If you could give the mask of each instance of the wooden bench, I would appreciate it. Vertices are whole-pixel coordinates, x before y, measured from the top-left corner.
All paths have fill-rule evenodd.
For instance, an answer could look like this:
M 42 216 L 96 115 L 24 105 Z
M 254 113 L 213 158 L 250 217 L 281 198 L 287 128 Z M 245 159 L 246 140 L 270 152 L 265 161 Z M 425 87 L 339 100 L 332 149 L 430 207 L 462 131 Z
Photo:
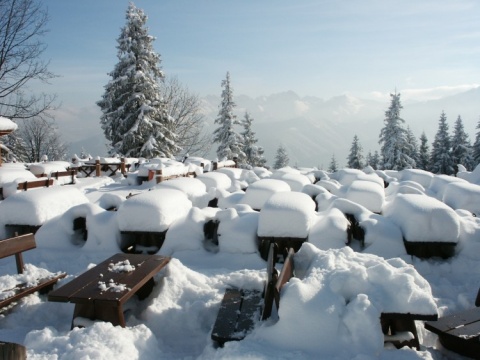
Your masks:
M 439 341 L 445 348 L 462 355 L 478 359 L 480 358 L 480 288 L 475 301 L 475 308 L 457 313 L 452 315 L 443 317 L 435 321 L 429 321 L 425 323 L 425 328 L 430 331 L 438 335 Z
M 158 255 L 130 254 L 121 253 L 113 256 L 85 272 L 68 283 L 51 292 L 48 297 L 48 301 L 67 302 L 75 303 L 75 307 L 72 322 L 72 328 L 85 322 L 97 320 L 110 322 L 114 325 L 126 326 L 123 306 L 135 294 L 141 301 L 149 296 L 155 284 L 153 277 L 168 264 L 171 258 Z
M 256 316 L 259 316 L 261 320 L 266 320 L 271 316 L 274 302 L 278 310 L 280 299 L 280 292 L 283 285 L 289 281 L 294 275 L 294 271 L 293 260 L 294 250 L 290 249 L 284 261 L 284 264 L 279 276 L 275 267 L 276 249 L 275 244 L 271 244 L 267 261 L 267 279 L 265 284 L 263 293 L 256 290 L 246 290 L 242 289 L 228 288 L 225 293 L 211 334 L 211 339 L 221 346 L 228 341 L 238 341 L 243 339 L 249 331 L 253 328 Z
M 18 190 L 23 190 L 25 191 L 29 189 L 41 187 L 48 187 L 53 185 L 53 179 L 49 179 L 30 181 L 26 181 L 18 184 L 17 189 Z
M 8 292 L 7 297 L 0 300 L 0 308 L 3 308 L 17 301 L 23 297 L 38 291 L 45 293 L 52 289 L 54 284 L 60 279 L 66 277 L 65 272 L 60 274 L 56 274 L 46 278 L 37 279 L 34 285 L 22 283 L 10 289 L 3 289 L 2 292 L 4 293 Z M 25 235 L 17 236 L 0 241 L 0 258 L 5 258 L 14 255 L 16 260 L 16 265 L 18 274 L 24 274 L 24 264 L 22 252 L 36 248 L 35 238 L 33 234 L 27 234 Z
M 382 313 L 380 320 L 384 337 L 384 343 L 392 343 L 397 349 L 406 346 L 420 350 L 420 344 L 418 334 L 415 323 L 415 320 L 422 321 L 439 319 L 437 314 L 422 314 L 400 313 Z

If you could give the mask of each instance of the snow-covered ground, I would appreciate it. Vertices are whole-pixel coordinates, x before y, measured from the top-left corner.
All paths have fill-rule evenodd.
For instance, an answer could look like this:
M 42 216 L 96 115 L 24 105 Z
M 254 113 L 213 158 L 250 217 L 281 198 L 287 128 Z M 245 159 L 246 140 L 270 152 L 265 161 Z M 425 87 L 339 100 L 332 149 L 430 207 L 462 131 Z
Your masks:
M 27 275 L 17 277 L 14 258 L 0 259 L 0 287 L 7 290 L 16 282 L 45 271 L 69 273 L 57 286 L 65 284 L 89 268 L 121 250 L 121 230 L 167 231 L 165 241 L 159 253 L 173 257 L 168 266 L 157 275 L 153 293 L 143 301 L 133 301 L 128 308 L 126 328 L 114 327 L 109 323 L 95 322 L 84 328 L 70 329 L 74 304 L 47 302 L 46 296 L 35 294 L 22 299 L 10 312 L 0 315 L 0 340 L 20 343 L 26 346 L 29 359 L 232 359 L 455 359 L 460 357 L 441 348 L 435 335 L 425 330 L 421 321 L 416 322 L 422 350 L 406 348 L 398 350 L 384 345 L 379 316 L 383 312 L 437 313 L 441 316 L 472 307 L 480 284 L 480 219 L 474 215 L 480 202 L 480 167 L 474 172 L 451 178 L 414 170 L 386 173 L 368 168 L 363 171 L 345 169 L 333 174 L 316 170 L 287 168 L 271 173 L 263 169 L 244 170 L 230 169 L 202 174 L 195 179 L 179 179 L 157 184 L 153 181 L 137 185 L 134 172 L 125 177 L 78 178 L 76 184 L 17 192 L 13 185 L 0 203 L 0 238 L 8 237 L 5 224 L 42 225 L 36 234 L 37 248 L 23 254 L 28 266 Z M 261 290 L 266 276 L 266 264 L 258 252 L 257 235 L 308 238 L 294 258 L 296 274 L 282 289 L 280 307 L 268 321 L 256 321 L 256 327 L 242 341 L 226 343 L 223 348 L 215 347 L 210 336 L 225 288 L 233 286 Z M 455 255 L 448 259 L 421 259 L 407 255 L 402 239 L 419 242 L 434 241 L 456 243 Z M 9 183 L 32 178 L 21 166 L 5 164 L 0 168 L 0 187 L 9 188 Z M 363 243 L 354 238 L 348 245 L 346 214 L 352 215 L 364 231 Z M 212 220 L 218 223 L 217 235 L 218 245 L 204 232 L 204 225 Z M 73 230 L 73 220 L 85 217 L 88 237 L 85 242 L 82 232 Z M 218 208 L 206 206 L 213 199 L 218 200 Z M 384 179 L 390 184 L 383 189 Z

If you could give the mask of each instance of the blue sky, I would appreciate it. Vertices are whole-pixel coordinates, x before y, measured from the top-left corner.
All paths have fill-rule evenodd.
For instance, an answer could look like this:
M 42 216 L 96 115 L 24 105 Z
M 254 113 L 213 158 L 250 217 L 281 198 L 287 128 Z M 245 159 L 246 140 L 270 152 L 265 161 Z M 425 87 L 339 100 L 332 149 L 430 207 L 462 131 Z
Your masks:
M 157 37 L 153 47 L 162 55 L 162 67 L 167 75 L 175 75 L 192 90 L 200 94 L 221 94 L 220 84 L 226 72 L 230 71 L 235 93 L 256 96 L 291 90 L 301 95 L 311 95 L 327 98 L 345 93 L 363 97 L 389 93 L 395 89 L 404 90 L 467 87 L 480 81 L 480 2 L 473 0 L 411 0 L 401 1 L 379 0 L 298 0 L 233 1 L 221 0 L 171 0 L 153 1 L 138 0 L 134 3 L 147 14 L 150 33 Z M 107 74 L 116 62 L 116 40 L 125 21 L 125 12 L 129 1 L 109 0 L 85 0 L 79 1 L 45 0 L 50 16 L 49 33 L 45 39 L 49 47 L 45 56 L 51 60 L 51 70 L 63 77 L 53 83 L 64 93 L 75 92 L 76 99 L 89 95 L 99 97 L 108 78 Z
M 138 0 L 133 3 L 147 14 L 150 34 L 156 37 L 154 48 L 162 57 L 162 68 L 167 76 L 175 76 L 192 91 L 200 95 L 221 95 L 221 82 L 229 70 L 235 95 L 243 94 L 254 97 L 292 90 L 301 96 L 316 96 L 326 99 L 343 94 L 384 101 L 387 108 L 390 92 L 401 91 L 403 100 L 425 100 L 468 90 L 480 83 L 480 0 L 258 0 Z M 125 22 L 125 13 L 129 2 L 125 0 L 44 0 L 50 15 L 48 35 L 44 39 L 48 47 L 44 55 L 50 62 L 50 70 L 59 75 L 44 91 L 57 94 L 62 107 L 54 115 L 62 132 L 76 133 L 67 137 L 69 142 L 102 132 L 99 125 L 100 111 L 96 103 L 102 96 L 109 73 L 117 62 L 116 41 Z

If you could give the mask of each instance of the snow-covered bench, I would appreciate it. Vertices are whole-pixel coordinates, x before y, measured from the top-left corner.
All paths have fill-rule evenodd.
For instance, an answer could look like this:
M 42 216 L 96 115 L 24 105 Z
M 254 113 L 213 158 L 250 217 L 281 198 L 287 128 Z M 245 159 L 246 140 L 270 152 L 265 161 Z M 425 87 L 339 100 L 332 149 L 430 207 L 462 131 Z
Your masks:
M 267 280 L 266 280 L 263 293 L 256 290 L 249 290 L 233 288 L 226 289 L 211 335 L 212 340 L 221 346 L 226 342 L 242 340 L 253 327 L 256 317 L 260 314 L 261 320 L 266 320 L 271 316 L 274 302 L 277 309 L 279 308 L 280 292 L 282 288 L 294 275 L 294 266 L 293 259 L 294 251 L 291 247 L 286 257 L 280 275 L 275 267 L 276 251 L 276 245 L 271 243 L 267 261 Z
M 36 248 L 35 238 L 33 234 L 27 234 L 25 235 L 17 236 L 0 241 L 0 258 L 5 258 L 11 256 L 15 256 L 17 271 L 19 275 L 18 281 L 14 280 L 11 288 L 5 289 L 1 289 L 0 298 L 0 308 L 3 308 L 11 304 L 28 295 L 38 291 L 45 293 L 52 289 L 53 285 L 60 279 L 65 277 L 66 273 L 61 273 L 51 274 L 45 277 L 37 278 L 32 274 L 25 274 L 25 267 L 22 255 L 22 252 Z
M 430 321 L 425 323 L 425 328 L 430 331 L 438 335 L 440 341 L 443 346 L 448 349 L 468 357 L 477 358 L 480 354 L 480 289 L 479 289 L 475 303 L 476 308 L 464 311 L 440 318 L 436 321 Z

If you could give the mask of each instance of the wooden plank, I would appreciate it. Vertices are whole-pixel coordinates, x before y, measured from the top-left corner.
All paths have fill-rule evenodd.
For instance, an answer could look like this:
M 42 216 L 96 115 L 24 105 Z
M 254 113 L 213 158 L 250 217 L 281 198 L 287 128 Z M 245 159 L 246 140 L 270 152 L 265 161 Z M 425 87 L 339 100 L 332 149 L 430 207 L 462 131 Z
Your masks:
M 242 292 L 238 289 L 228 288 L 225 293 L 221 303 L 217 318 L 214 325 L 211 336 L 212 340 L 217 341 L 221 346 L 225 341 L 240 340 L 242 337 L 235 336 L 238 317 L 242 302 Z
M 30 233 L 31 234 L 27 234 L 9 238 L 0 241 L 0 258 L 4 258 L 15 254 L 21 252 L 33 249 L 37 246 L 36 245 L 34 235 Z
M 237 320 L 236 333 L 243 334 L 243 338 L 254 326 L 254 322 L 257 316 L 260 312 L 262 305 L 262 292 L 254 290 L 244 290 L 242 299 L 241 310 Z
M 451 335 L 463 338 L 467 340 L 472 338 L 476 338 L 478 339 L 480 335 L 480 318 L 475 322 L 469 323 L 465 325 L 455 328 L 447 332 Z
M 162 268 L 167 264 L 170 258 L 161 256 L 137 254 L 117 254 L 85 272 L 70 282 L 49 294 L 49 300 L 53 301 L 82 303 L 94 300 L 98 301 L 117 302 L 122 303 L 128 299 Z M 103 281 L 107 284 L 111 279 L 116 283 L 124 284 L 131 289 L 121 293 L 117 293 L 110 291 L 101 292 L 98 285 L 99 281 Z M 135 266 L 135 271 L 118 273 L 109 271 L 109 264 L 129 260 L 130 264 Z
M 43 180 L 31 181 L 26 181 L 22 183 L 18 183 L 17 190 L 25 190 L 33 188 L 44 187 L 48 187 L 53 185 L 53 179 L 47 179 Z
M 447 316 L 441 318 L 436 321 L 429 321 L 425 323 L 425 328 L 428 330 L 437 334 L 440 334 L 444 332 L 447 332 L 460 326 L 469 324 L 480 320 L 480 308 L 474 308 Z
M 14 295 L 8 298 L 4 299 L 0 301 L 0 308 L 7 306 L 30 294 L 40 291 L 53 285 L 60 279 L 66 276 L 65 272 L 56 276 L 42 279 L 38 280 L 38 284 L 36 286 L 28 287 L 20 287 L 16 289 Z

